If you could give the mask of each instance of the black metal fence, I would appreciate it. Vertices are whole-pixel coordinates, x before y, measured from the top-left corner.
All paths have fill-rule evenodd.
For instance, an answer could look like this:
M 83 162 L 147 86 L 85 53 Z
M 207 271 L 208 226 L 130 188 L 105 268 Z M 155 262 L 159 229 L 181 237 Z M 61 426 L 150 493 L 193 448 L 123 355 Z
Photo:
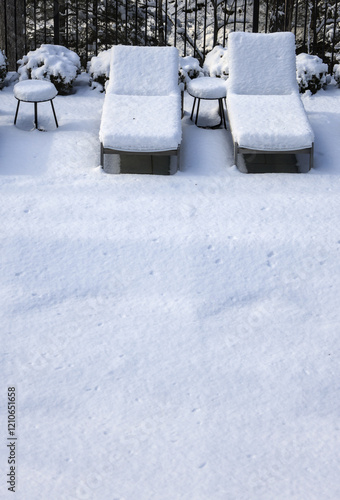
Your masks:
M 298 50 L 319 55 L 332 67 L 340 53 L 340 0 L 0 0 L 0 49 L 4 51 L 9 61 L 10 69 L 16 69 L 16 61 L 29 51 L 35 49 L 43 43 L 64 45 L 80 55 L 84 68 L 92 56 L 114 44 L 149 45 L 173 45 L 179 48 L 181 55 L 191 55 L 203 62 L 206 54 L 216 45 L 224 46 L 229 32 L 238 30 L 258 32 L 291 31 L 295 34 Z

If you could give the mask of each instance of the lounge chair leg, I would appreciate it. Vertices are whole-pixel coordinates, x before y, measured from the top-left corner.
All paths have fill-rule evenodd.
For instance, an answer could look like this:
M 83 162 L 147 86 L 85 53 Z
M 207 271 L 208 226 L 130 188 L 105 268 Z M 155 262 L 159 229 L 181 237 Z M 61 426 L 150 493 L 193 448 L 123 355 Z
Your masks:
M 234 162 L 237 167 L 237 162 L 238 148 L 238 144 L 236 141 L 234 144 Z
M 177 171 L 181 171 L 181 162 L 180 147 L 178 147 L 177 152 L 176 159 L 177 157 Z
M 104 150 L 102 142 L 100 145 L 100 165 L 104 170 Z
M 313 168 L 314 164 L 314 144 L 313 142 L 310 152 L 310 157 L 309 166 L 309 170 L 311 170 Z

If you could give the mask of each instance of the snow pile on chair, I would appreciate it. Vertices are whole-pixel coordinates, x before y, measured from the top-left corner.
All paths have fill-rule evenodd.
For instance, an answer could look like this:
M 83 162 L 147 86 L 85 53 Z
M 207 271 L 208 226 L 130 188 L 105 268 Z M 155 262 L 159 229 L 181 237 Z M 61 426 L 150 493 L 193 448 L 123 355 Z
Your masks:
M 299 95 L 296 73 L 295 38 L 293 34 L 287 32 L 270 34 L 234 33 L 229 34 L 228 46 L 230 75 L 227 85 L 227 104 L 229 120 L 235 148 L 235 164 L 237 161 L 237 152 L 243 150 L 270 152 L 290 152 L 307 150 L 312 155 L 314 136 Z
M 118 152 L 155 154 L 165 152 L 176 155 L 181 141 L 181 98 L 178 83 L 178 52 L 176 48 L 170 47 L 145 47 L 117 46 L 112 48 L 111 58 L 110 77 L 104 102 L 99 136 L 102 147 L 102 153 L 114 153 Z M 103 164 L 103 155 L 101 160 Z

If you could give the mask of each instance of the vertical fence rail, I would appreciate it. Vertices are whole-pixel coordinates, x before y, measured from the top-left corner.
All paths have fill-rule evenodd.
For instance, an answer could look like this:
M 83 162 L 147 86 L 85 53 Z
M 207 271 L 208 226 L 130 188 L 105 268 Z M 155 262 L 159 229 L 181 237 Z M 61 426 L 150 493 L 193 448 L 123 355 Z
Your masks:
M 340 25 L 339 0 L 0 0 L 0 49 L 4 51 L 9 62 L 11 70 L 16 69 L 16 61 L 29 50 L 33 50 L 43 43 L 62 44 L 78 53 L 81 57 L 84 67 L 89 58 L 114 44 L 149 45 L 172 45 L 178 47 L 181 55 L 191 55 L 203 62 L 206 53 L 217 44 L 224 46 L 229 32 L 240 30 L 258 32 L 291 30 L 296 36 L 298 51 L 309 51 L 325 58 L 332 68 L 340 56 Z

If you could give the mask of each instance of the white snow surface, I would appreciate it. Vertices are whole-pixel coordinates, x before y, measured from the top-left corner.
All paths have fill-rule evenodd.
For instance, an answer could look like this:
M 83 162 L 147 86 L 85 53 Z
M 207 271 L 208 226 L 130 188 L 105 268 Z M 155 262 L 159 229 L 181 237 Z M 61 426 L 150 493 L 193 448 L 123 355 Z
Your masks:
M 291 94 L 293 88 L 298 92 L 296 74 L 295 38 L 293 34 L 286 32 L 265 34 L 261 33 L 256 34 L 252 33 L 234 32 L 229 34 L 228 39 L 228 49 L 229 67 L 230 75 L 228 81 L 228 89 L 235 94 L 249 94 L 253 95 L 270 94 Z
M 39 48 L 33 51 L 29 51 L 22 59 L 18 61 L 19 65 L 18 72 L 20 76 L 20 80 L 24 80 L 29 78 L 36 79 L 45 79 L 51 76 L 57 77 L 61 77 L 65 83 L 71 83 L 76 77 L 81 67 L 79 56 L 74 52 L 60 45 L 42 44 Z
M 50 100 L 54 98 L 58 93 L 55 87 L 51 82 L 42 80 L 24 80 L 19 82 L 14 86 L 13 91 L 14 96 L 19 99 L 25 101 L 39 101 Z
M 111 48 L 111 60 L 110 79 L 107 87 L 99 134 L 101 143 L 106 147 L 123 151 L 158 151 L 177 150 L 181 140 L 181 103 L 180 90 L 178 84 L 178 50 L 172 47 L 144 47 L 116 46 Z
M 258 150 L 272 151 L 277 150 L 286 151 L 299 149 L 310 148 L 313 142 L 314 134 L 302 104 L 300 96 L 296 94 L 279 96 L 275 95 L 268 96 L 264 95 L 253 96 L 247 95 L 228 94 L 228 112 L 234 139 L 241 147 L 252 148 Z
M 189 94 L 196 97 L 207 99 L 217 99 L 222 98 L 226 96 L 226 81 L 218 78 L 210 77 L 202 77 L 195 79 L 191 80 L 187 85 L 187 89 Z
M 55 97 L 55 105 L 60 127 L 56 130 L 49 103 L 40 104 L 40 121 L 48 132 L 32 131 L 32 105 L 23 106 L 20 128 L 13 125 L 16 103 L 11 85 L 0 92 L 1 279 L 0 284 L 2 403 L 0 407 L 2 437 L 0 498 L 14 498 L 5 481 L 8 467 L 6 390 L 15 385 L 17 392 L 17 500 L 76 499 L 115 500 L 333 500 L 340 497 L 340 385 L 340 312 L 339 303 L 340 273 L 340 90 L 333 85 L 313 96 L 304 95 L 303 102 L 315 133 L 315 168 L 307 174 L 246 175 L 235 169 L 230 131 L 199 129 L 189 120 L 192 100 L 186 93 L 181 158 L 184 171 L 171 176 L 106 175 L 99 167 L 98 134 L 104 95 L 88 88 L 88 78 L 82 75 L 76 79 L 75 94 Z M 217 114 L 216 102 L 204 103 L 211 114 Z
M 177 48 L 173 47 L 144 47 L 119 45 L 111 48 L 110 86 L 110 92 L 117 94 L 128 95 L 148 95 L 155 96 L 168 95 L 178 91 L 178 85 L 179 54 Z
M 98 76 L 105 75 L 108 79 L 110 75 L 111 49 L 111 48 L 106 50 L 101 51 L 97 56 L 93 56 L 88 66 L 88 71 L 94 79 L 100 77 Z
M 181 142 L 182 133 L 181 128 L 181 101 L 180 94 L 167 96 L 143 96 L 135 95 L 129 96 L 112 94 L 107 92 L 105 99 L 99 134 L 100 140 L 105 147 L 122 151 L 161 151 L 176 150 Z
M 203 68 L 207 74 L 208 74 L 212 77 L 218 77 L 226 79 L 229 74 L 229 64 L 228 53 L 227 48 L 219 45 L 214 47 L 206 56 Z
M 321 76 L 321 74 L 328 74 L 328 65 L 322 61 L 322 60 L 319 56 L 303 53 L 301 53 L 296 56 L 297 72 L 300 77 L 304 72 L 308 76 L 316 75 Z

